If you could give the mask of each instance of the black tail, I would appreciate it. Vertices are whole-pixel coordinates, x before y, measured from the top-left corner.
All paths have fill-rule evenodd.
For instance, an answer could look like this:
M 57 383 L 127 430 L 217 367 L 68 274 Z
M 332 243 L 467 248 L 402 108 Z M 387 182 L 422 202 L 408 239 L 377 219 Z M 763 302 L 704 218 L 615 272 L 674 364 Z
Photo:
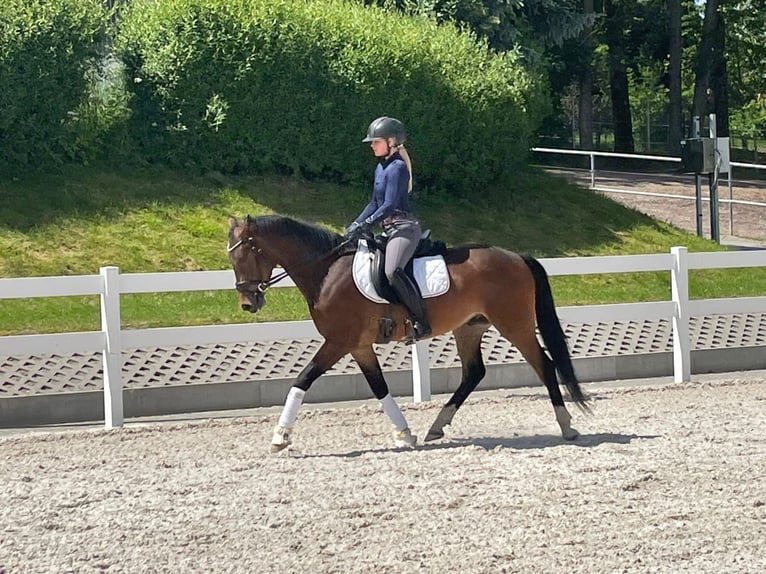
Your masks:
M 534 257 L 527 255 L 521 256 L 529 268 L 535 280 L 535 308 L 538 327 L 545 345 L 572 399 L 583 409 L 587 410 L 587 397 L 583 394 L 573 368 L 572 362 L 566 339 L 556 312 L 554 301 L 547 273 L 542 265 Z

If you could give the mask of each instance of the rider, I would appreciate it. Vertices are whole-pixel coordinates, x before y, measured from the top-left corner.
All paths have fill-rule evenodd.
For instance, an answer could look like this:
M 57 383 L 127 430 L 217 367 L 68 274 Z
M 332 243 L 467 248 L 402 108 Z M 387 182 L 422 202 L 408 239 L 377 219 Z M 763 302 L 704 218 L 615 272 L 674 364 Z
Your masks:
M 361 141 L 369 142 L 375 156 L 381 159 L 375 170 L 373 190 L 371 200 L 356 219 L 344 232 L 347 239 L 357 238 L 374 225 L 380 223 L 387 237 L 385 268 L 385 274 L 391 286 L 410 315 L 415 340 L 426 337 L 432 332 L 427 319 L 425 306 L 418 289 L 403 270 L 415 251 L 421 236 L 421 226 L 410 210 L 408 196 L 412 189 L 411 162 L 404 146 L 405 132 L 403 124 L 397 119 L 383 116 L 376 119 L 369 125 L 366 137 Z

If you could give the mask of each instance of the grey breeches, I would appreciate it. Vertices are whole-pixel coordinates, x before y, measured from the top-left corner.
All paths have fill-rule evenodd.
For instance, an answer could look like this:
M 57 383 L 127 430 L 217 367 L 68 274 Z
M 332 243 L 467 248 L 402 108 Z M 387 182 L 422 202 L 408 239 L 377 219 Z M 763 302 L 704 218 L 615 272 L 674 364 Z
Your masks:
M 421 234 L 421 228 L 418 222 L 410 221 L 405 222 L 398 222 L 386 230 L 388 237 L 386 248 L 385 275 L 390 281 L 396 269 L 401 268 L 403 269 L 416 250 Z

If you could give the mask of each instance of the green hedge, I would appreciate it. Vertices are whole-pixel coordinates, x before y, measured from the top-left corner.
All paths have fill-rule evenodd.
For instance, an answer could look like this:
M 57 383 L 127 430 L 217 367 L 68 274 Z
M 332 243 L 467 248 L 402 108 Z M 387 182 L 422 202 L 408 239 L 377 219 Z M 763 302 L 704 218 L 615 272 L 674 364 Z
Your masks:
M 493 54 L 473 36 L 451 27 L 341 0 L 132 0 L 122 19 L 116 45 L 126 67 L 126 84 L 133 93 L 131 134 L 149 160 L 235 173 L 273 171 L 357 182 L 369 177 L 372 153 L 360 142 L 370 121 L 381 114 L 399 117 L 408 128 L 410 152 L 416 165 L 416 185 L 448 189 L 478 189 L 493 180 L 512 174 L 526 159 L 529 139 L 547 108 L 544 91 L 535 75 L 525 70 L 517 53 Z
M 88 95 L 89 85 L 86 71 L 96 66 L 99 49 L 103 47 L 108 15 L 99 0 L 3 0 L 0 4 L 0 134 L 0 167 L 14 171 L 32 166 L 67 161 L 77 154 L 78 138 L 76 123 L 77 109 Z

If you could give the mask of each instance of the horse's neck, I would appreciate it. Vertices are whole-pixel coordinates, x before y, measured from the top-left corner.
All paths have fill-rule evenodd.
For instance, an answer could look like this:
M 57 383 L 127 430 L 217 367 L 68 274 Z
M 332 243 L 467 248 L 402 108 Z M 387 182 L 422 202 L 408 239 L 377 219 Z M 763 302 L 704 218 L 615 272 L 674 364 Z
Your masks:
M 328 257 L 329 253 L 322 253 L 313 246 L 280 240 L 275 242 L 271 251 L 273 261 L 284 269 L 310 304 L 316 300 L 320 286 L 332 262 L 332 258 Z

